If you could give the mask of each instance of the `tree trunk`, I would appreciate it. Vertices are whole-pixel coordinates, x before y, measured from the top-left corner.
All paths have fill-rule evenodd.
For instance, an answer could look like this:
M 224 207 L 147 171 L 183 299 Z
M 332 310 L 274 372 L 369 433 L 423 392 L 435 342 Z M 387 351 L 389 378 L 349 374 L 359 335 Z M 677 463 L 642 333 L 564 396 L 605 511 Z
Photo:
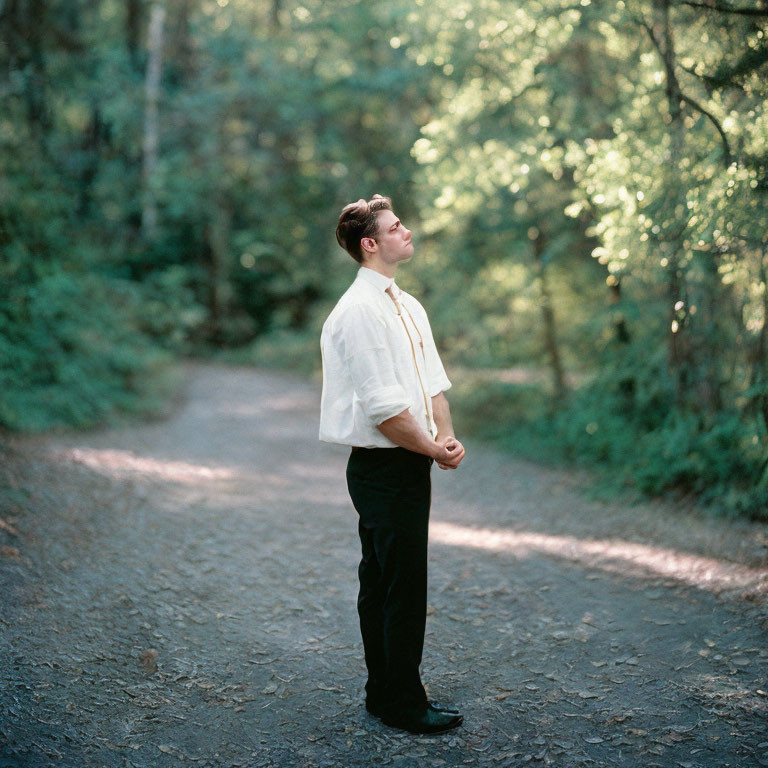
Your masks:
M 3 58 L 7 57 L 9 70 L 16 70 L 23 74 L 23 91 L 29 129 L 39 142 L 46 155 L 49 155 L 47 137 L 52 128 L 52 116 L 49 100 L 49 79 L 47 75 L 43 36 L 44 31 L 49 24 L 48 9 L 44 0 L 30 0 L 26 2 L 12 0 L 6 3 L 0 2 L 0 35 L 3 45 Z
M 176 0 L 172 13 L 173 24 L 169 20 L 166 49 L 169 60 L 173 61 L 175 81 L 179 87 L 188 87 L 192 84 L 196 71 L 195 46 L 191 30 L 190 18 L 193 4 L 192 0 Z
M 765 428 L 768 429 L 768 262 L 768 252 L 764 247 L 760 252 L 759 273 L 760 280 L 763 286 L 763 322 L 752 357 L 753 361 L 750 379 L 750 387 L 759 389 L 752 398 L 752 402 L 757 406 L 762 417 Z
M 82 168 L 79 179 L 77 215 L 83 219 L 89 214 L 92 195 L 91 191 L 93 182 L 96 177 L 99 166 L 101 144 L 104 133 L 104 126 L 99 108 L 95 103 L 91 105 L 91 117 L 81 145 L 81 151 L 83 155 Z
M 220 344 L 223 340 L 223 319 L 225 314 L 229 288 L 229 270 L 228 266 L 229 256 L 229 239 L 231 223 L 231 211 L 222 196 L 218 195 L 214 201 L 208 228 L 208 284 L 209 340 L 215 344 Z
M 270 12 L 270 27 L 273 33 L 277 32 L 281 29 L 280 12 L 281 0 L 272 0 Z
M 159 141 L 159 124 L 158 107 L 162 70 L 162 60 L 163 38 L 166 11 L 163 5 L 155 3 L 151 9 L 148 38 L 148 61 L 145 80 L 145 96 L 146 100 L 145 111 L 143 145 L 143 184 L 142 233 L 147 240 L 153 241 L 157 238 L 158 216 L 155 197 L 152 186 L 156 170 Z
M 557 400 L 563 399 L 566 393 L 565 380 L 557 340 L 555 316 L 549 282 L 549 278 L 543 257 L 544 247 L 543 237 L 540 233 L 533 241 L 533 246 L 540 287 L 541 299 L 541 307 L 545 347 L 550 361 L 554 392 Z
M 140 66 L 139 62 L 142 14 L 142 0 L 127 0 L 126 6 L 125 27 L 126 44 L 129 54 L 130 61 L 133 68 L 138 71 Z
M 700 254 L 704 260 L 703 269 L 703 281 L 697 313 L 692 324 L 696 329 L 696 339 L 695 356 L 698 374 L 696 392 L 697 402 L 710 421 L 723 409 L 722 384 L 722 367 L 728 356 L 724 347 L 727 343 L 723 336 L 724 332 L 718 321 L 723 312 L 723 307 L 731 303 L 728 298 L 728 288 L 722 285 L 718 268 L 717 258 L 712 251 Z M 690 307 L 685 307 L 687 313 Z
M 673 231 L 665 233 L 665 254 L 668 260 L 667 272 L 668 320 L 667 330 L 668 338 L 668 362 L 675 387 L 675 400 L 678 408 L 688 405 L 692 363 L 685 319 L 678 318 L 675 306 L 679 300 L 687 300 L 687 291 L 685 269 L 681 262 L 680 253 L 682 245 L 679 234 Z M 670 0 L 656 0 L 656 5 L 661 20 L 657 27 L 659 38 L 654 40 L 658 47 L 664 63 L 666 79 L 665 87 L 669 113 L 668 132 L 670 143 L 670 155 L 665 164 L 667 176 L 665 185 L 669 204 L 675 210 L 681 207 L 685 211 L 685 201 L 680 192 L 679 172 L 685 139 L 685 127 L 683 121 L 681 90 L 676 76 L 674 40 L 669 15 Z

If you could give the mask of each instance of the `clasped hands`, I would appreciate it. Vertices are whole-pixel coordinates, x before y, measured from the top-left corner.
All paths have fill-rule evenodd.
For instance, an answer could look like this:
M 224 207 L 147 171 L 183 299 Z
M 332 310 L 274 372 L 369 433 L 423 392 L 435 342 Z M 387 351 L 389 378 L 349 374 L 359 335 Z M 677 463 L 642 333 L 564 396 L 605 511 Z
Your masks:
M 462 444 L 452 436 L 443 437 L 439 435 L 434 439 L 438 447 L 438 451 L 433 458 L 434 458 L 439 468 L 444 470 L 449 469 L 456 469 L 465 456 L 465 450 Z

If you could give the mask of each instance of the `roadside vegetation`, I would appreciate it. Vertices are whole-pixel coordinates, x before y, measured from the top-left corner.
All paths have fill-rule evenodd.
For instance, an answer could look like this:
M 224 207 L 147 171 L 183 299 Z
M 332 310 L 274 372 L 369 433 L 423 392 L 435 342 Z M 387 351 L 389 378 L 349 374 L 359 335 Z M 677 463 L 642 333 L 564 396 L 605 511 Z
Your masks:
M 393 196 L 396 211 L 415 231 L 416 257 L 399 282 L 426 304 L 446 363 L 462 373 L 451 398 L 462 428 L 527 456 L 588 464 L 624 492 L 691 496 L 720 514 L 768 520 L 768 37 L 768 12 L 760 4 L 606 0 L 474 0 L 395 0 L 386 4 L 349 0 L 97 0 L 48 0 L 0 6 L 0 76 L 4 105 L 0 125 L 0 426 L 22 432 L 97 424 L 124 414 L 157 413 L 181 385 L 176 361 L 193 356 L 318 371 L 321 322 L 354 275 L 355 265 L 336 245 L 332 229 L 342 204 L 377 192 Z

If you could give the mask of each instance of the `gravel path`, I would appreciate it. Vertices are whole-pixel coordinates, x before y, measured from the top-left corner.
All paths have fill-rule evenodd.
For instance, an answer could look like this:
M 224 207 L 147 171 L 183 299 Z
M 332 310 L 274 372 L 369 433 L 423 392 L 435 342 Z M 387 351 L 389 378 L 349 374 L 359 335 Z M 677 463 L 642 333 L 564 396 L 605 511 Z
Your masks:
M 630 509 L 587 500 L 584 475 L 515 460 L 469 440 L 467 459 L 457 472 L 433 471 L 429 609 L 423 675 L 432 699 L 459 704 L 465 715 L 464 727 L 446 734 L 419 738 L 388 729 L 364 711 L 361 697 L 364 667 L 355 606 L 359 539 L 343 476 L 348 451 L 316 441 L 319 387 L 272 371 L 190 364 L 186 399 L 168 420 L 91 433 L 15 439 L 0 471 L 0 545 L 0 766 L 134 766 L 405 767 L 470 766 L 747 766 L 768 765 L 768 690 L 766 526 L 701 519 L 650 503 Z

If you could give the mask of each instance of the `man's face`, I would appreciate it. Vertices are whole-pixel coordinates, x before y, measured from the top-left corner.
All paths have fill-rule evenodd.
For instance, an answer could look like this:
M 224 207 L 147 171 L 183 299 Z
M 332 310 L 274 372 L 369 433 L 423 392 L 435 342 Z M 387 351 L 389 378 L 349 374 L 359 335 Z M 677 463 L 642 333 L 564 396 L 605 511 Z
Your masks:
M 391 210 L 384 210 L 377 213 L 379 231 L 375 239 L 378 246 L 378 256 L 386 263 L 391 264 L 410 259 L 414 251 L 414 247 L 411 240 L 411 231 L 406 228 Z

